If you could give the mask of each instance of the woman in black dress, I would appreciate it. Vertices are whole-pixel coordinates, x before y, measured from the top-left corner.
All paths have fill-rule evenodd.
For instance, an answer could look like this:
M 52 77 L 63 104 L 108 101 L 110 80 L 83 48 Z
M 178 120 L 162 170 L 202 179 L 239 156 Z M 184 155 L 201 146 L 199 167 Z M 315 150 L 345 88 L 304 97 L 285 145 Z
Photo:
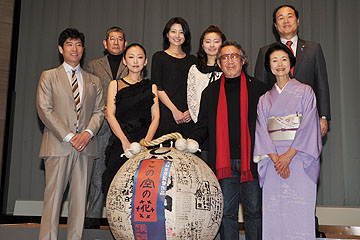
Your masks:
M 152 80 L 157 84 L 160 103 L 160 113 L 161 117 L 157 136 L 162 136 L 162 135 L 174 132 L 179 132 L 186 138 L 189 134 L 193 123 L 187 106 L 187 76 L 189 69 L 196 61 L 195 56 L 188 54 L 190 41 L 190 33 L 188 25 L 185 20 L 180 17 L 176 17 L 169 20 L 163 31 L 164 51 L 160 51 L 155 53 L 152 58 L 152 67 L 151 72 Z
M 103 174 L 103 191 L 106 196 L 109 187 L 113 178 L 119 169 L 127 159 L 125 156 L 119 157 L 125 150 L 129 148 L 131 142 L 138 142 L 143 138 L 147 141 L 151 141 L 156 131 L 159 124 L 159 120 L 160 116 L 156 85 L 152 83 L 149 79 L 142 79 L 142 69 L 147 65 L 146 53 L 145 49 L 139 44 L 134 43 L 128 46 L 124 52 L 124 64 L 128 66 L 129 71 L 128 75 L 122 79 L 110 82 L 108 89 L 108 94 L 106 116 L 108 122 L 112 130 L 112 135 L 109 140 L 109 144 L 105 152 L 106 158 L 105 162 L 106 166 L 106 170 Z

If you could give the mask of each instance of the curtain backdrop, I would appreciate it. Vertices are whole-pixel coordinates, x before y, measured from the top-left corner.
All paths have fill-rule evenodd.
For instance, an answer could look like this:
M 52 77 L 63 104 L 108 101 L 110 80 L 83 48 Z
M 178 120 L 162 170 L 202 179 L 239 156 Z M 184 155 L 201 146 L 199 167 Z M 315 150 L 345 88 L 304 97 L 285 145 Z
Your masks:
M 359 142 L 360 130 L 359 124 L 360 108 L 357 98 L 360 88 L 359 74 L 360 64 L 360 2 L 356 0 L 295 0 L 291 1 L 269 0 L 144 0 L 35 0 L 21 2 L 20 28 L 16 80 L 16 98 L 14 130 L 12 148 L 11 171 L 8 198 L 7 212 L 11 214 L 16 200 L 43 200 L 44 176 L 41 161 L 38 156 L 42 133 L 42 125 L 37 116 L 35 102 L 37 84 L 42 71 L 56 67 L 60 64 L 57 45 L 57 39 L 60 32 L 67 27 L 75 27 L 85 34 L 85 64 L 90 60 L 104 56 L 102 42 L 106 28 L 116 25 L 125 29 L 128 43 L 139 42 L 145 46 L 149 57 L 148 74 L 150 78 L 151 58 L 153 53 L 162 49 L 162 29 L 170 17 L 181 16 L 189 23 L 192 37 L 192 53 L 195 54 L 198 48 L 200 35 L 209 24 L 216 24 L 221 28 L 228 38 L 240 42 L 247 52 L 250 62 L 248 72 L 252 75 L 259 48 L 275 41 L 272 29 L 272 12 L 278 6 L 285 3 L 294 5 L 300 13 L 300 25 L 299 36 L 304 39 L 319 42 L 326 58 L 330 89 L 332 118 L 329 131 L 325 139 L 325 144 L 322 156 L 321 173 L 318 190 L 318 205 L 360 206 L 360 146 Z

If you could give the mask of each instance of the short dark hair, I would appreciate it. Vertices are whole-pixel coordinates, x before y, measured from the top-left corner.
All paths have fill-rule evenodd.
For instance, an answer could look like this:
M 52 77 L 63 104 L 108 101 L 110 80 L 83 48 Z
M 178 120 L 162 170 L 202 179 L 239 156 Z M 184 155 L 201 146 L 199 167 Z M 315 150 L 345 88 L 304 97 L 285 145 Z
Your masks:
M 105 36 L 105 40 L 106 40 L 109 38 L 109 34 L 112 32 L 119 32 L 123 34 L 123 38 L 125 42 L 126 38 L 125 35 L 125 31 L 121 28 L 116 26 L 112 26 L 114 27 L 109 27 L 111 28 L 107 29 Z
M 65 41 L 68 39 L 80 39 L 83 46 L 84 48 L 85 44 L 85 38 L 84 34 L 79 32 L 77 29 L 73 28 L 68 28 L 64 30 L 63 30 L 59 36 L 58 41 L 58 45 L 62 47 L 63 49 Z
M 171 26 L 174 24 L 180 24 L 182 27 L 185 39 L 185 40 L 181 47 L 185 53 L 189 53 L 190 50 L 189 45 L 190 47 L 191 36 L 189 27 L 187 23 L 183 18 L 179 17 L 173 17 L 168 21 L 163 30 L 163 44 L 164 50 L 168 49 L 170 45 L 169 39 L 168 39 L 167 35 L 170 30 Z
M 296 63 L 296 58 L 288 47 L 281 43 L 275 43 L 271 45 L 270 46 L 265 55 L 265 60 L 264 65 L 267 71 L 271 73 L 270 60 L 270 56 L 273 52 L 278 51 L 283 51 L 288 54 L 288 55 L 290 62 L 290 68 L 294 67 Z
M 299 19 L 299 14 L 297 10 L 296 10 L 294 6 L 286 4 L 284 5 L 282 5 L 276 8 L 273 13 L 273 24 L 276 24 L 276 14 L 278 11 L 279 10 L 284 7 L 288 7 L 294 10 L 296 18 Z
M 226 40 L 226 37 L 224 33 L 222 32 L 218 26 L 214 25 L 210 25 L 202 34 L 200 38 L 199 44 L 199 48 L 197 54 L 197 56 L 200 68 L 201 67 L 203 67 L 207 65 L 207 55 L 202 46 L 203 44 L 204 38 L 207 33 L 216 33 L 220 35 L 223 44 Z
M 247 56 L 245 51 L 238 42 L 231 40 L 227 40 L 219 47 L 218 51 L 217 56 L 218 61 L 220 59 L 221 49 L 227 46 L 233 46 L 240 50 L 240 55 L 242 59 L 243 61 L 244 59 L 244 64 L 242 66 L 243 70 L 247 70 L 246 69 L 248 65 L 248 56 Z
M 146 58 L 146 51 L 145 49 L 141 44 L 137 43 L 133 43 L 129 45 L 128 45 L 124 51 L 123 56 L 125 57 L 128 50 L 133 47 L 138 47 L 142 49 L 144 53 L 144 54 Z

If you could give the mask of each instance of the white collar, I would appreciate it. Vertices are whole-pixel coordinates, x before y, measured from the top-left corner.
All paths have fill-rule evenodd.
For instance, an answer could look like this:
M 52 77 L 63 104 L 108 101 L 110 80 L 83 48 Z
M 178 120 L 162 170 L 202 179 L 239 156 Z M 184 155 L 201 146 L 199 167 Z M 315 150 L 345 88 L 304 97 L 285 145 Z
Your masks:
M 287 41 L 292 41 L 293 43 L 292 47 L 293 46 L 296 48 L 298 40 L 298 36 L 296 34 L 294 37 L 289 40 L 288 39 L 280 38 L 281 43 L 285 44 L 285 46 Z
M 79 63 L 75 68 L 74 68 L 65 62 L 63 62 L 63 66 L 64 66 L 66 72 L 71 72 L 69 73 L 73 72 L 71 71 L 75 69 L 77 73 L 80 73 L 81 71 L 81 67 Z
M 291 80 L 291 78 L 284 86 L 281 90 L 280 88 L 277 84 L 277 82 L 274 84 L 276 89 L 280 95 L 281 93 L 285 88 L 287 85 Z

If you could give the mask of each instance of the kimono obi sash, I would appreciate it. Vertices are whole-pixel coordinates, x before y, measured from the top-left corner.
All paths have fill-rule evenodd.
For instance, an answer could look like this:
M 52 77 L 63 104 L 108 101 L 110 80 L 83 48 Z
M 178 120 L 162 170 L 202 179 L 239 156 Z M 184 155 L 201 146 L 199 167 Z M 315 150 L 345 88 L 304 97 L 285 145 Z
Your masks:
M 278 117 L 272 117 L 268 118 L 267 127 L 270 137 L 273 140 L 294 140 L 296 132 L 300 125 L 302 116 L 302 115 L 297 113 L 295 114 L 291 114 L 286 116 Z

